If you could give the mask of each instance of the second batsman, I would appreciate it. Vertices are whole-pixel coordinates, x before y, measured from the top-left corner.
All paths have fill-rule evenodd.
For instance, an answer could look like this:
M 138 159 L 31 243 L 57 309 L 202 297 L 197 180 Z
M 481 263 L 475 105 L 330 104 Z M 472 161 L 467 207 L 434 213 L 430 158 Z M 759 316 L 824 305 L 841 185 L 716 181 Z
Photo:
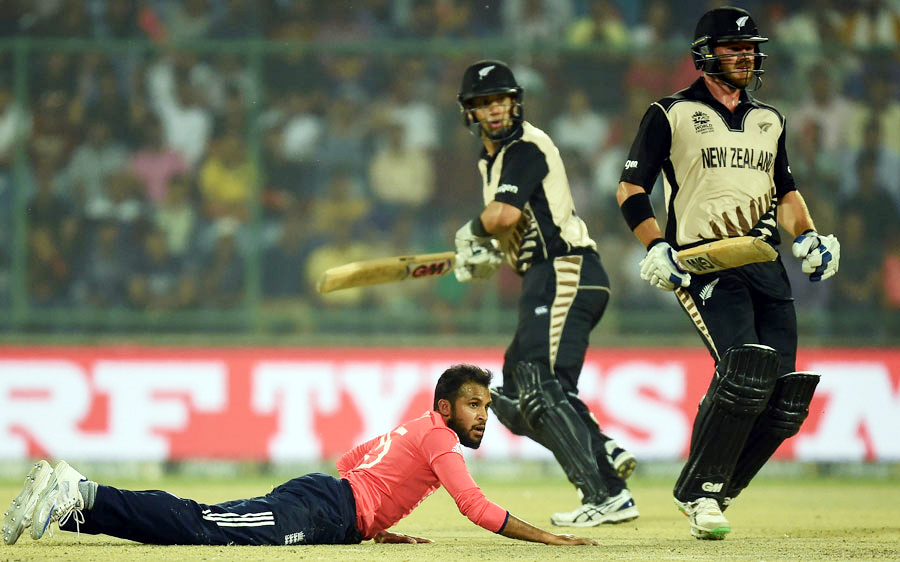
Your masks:
M 548 135 L 523 119 L 523 92 L 509 67 L 501 61 L 482 60 L 466 68 L 458 98 L 465 124 L 484 144 L 478 163 L 483 182 L 484 209 L 456 232 L 456 277 L 462 282 L 491 277 L 504 260 L 523 278 L 515 336 L 504 354 L 503 386 L 491 390 L 493 412 L 511 432 L 529 437 L 549 449 L 578 490 L 583 505 L 572 511 L 552 514 L 553 525 L 582 527 L 633 520 L 640 515 L 624 480 L 634 470 L 635 458 L 602 432 L 595 418 L 578 395 L 578 383 L 591 331 L 600 321 L 609 300 L 609 281 L 585 224 L 577 215 L 564 166 L 558 150 Z

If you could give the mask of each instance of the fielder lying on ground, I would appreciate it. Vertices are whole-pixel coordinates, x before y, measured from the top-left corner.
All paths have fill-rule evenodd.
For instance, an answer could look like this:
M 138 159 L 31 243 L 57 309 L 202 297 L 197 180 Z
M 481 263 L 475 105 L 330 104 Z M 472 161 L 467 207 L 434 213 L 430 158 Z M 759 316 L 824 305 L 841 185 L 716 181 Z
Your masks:
M 349 451 L 336 462 L 340 479 L 319 472 L 292 479 L 264 496 L 206 505 L 162 491 L 129 491 L 92 482 L 62 460 L 52 470 L 48 461 L 38 461 L 27 475 L 23 489 L 12 502 L 2 524 L 3 541 L 12 546 L 27 527 L 33 539 L 41 539 L 56 521 L 62 530 L 113 536 L 148 544 L 229 545 L 351 544 L 370 539 L 385 543 L 417 543 L 433 541 L 388 531 L 442 484 L 453 497 L 461 513 L 483 528 L 510 538 L 556 545 L 598 545 L 593 539 L 550 533 L 519 519 L 486 498 L 468 471 L 459 446 L 480 447 L 490 406 L 490 372 L 471 365 L 455 365 L 442 374 L 435 389 L 433 410 Z

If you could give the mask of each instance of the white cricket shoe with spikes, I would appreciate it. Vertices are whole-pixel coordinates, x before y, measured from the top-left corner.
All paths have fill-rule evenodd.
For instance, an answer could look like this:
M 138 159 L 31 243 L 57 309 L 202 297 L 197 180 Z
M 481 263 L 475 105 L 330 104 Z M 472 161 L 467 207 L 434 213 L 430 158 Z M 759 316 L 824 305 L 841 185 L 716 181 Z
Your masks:
M 731 530 L 730 524 L 724 516 L 718 503 L 714 498 L 700 498 L 691 502 L 682 502 L 675 498 L 675 504 L 682 513 L 689 518 L 692 536 L 706 540 L 723 540 Z
M 61 526 L 74 514 L 76 522 L 84 522 L 82 511 L 84 505 L 84 501 L 78 487 L 79 481 L 88 480 L 65 461 L 60 461 L 53 469 L 50 480 L 38 498 L 34 509 L 33 520 L 31 528 L 31 537 L 36 540 L 41 538 L 53 522 L 58 522 Z
M 4 516 L 2 527 L 2 533 L 3 541 L 8 545 L 14 545 L 24 530 L 32 524 L 32 517 L 38 497 L 47 486 L 53 470 L 48 462 L 43 459 L 34 464 L 26 476 L 23 488 L 13 500 Z

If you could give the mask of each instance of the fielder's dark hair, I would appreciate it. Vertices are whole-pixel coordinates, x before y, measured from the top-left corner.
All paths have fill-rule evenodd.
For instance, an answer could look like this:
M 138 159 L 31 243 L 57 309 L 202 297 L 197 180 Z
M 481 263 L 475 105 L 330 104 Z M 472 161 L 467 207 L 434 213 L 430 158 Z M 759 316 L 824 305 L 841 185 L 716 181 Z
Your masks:
M 454 403 L 459 394 L 461 388 L 465 383 L 473 382 L 488 387 L 492 379 L 493 375 L 490 371 L 471 364 L 458 364 L 450 367 L 441 375 L 436 385 L 434 395 L 433 409 L 438 411 L 438 404 L 439 400 L 444 399 Z

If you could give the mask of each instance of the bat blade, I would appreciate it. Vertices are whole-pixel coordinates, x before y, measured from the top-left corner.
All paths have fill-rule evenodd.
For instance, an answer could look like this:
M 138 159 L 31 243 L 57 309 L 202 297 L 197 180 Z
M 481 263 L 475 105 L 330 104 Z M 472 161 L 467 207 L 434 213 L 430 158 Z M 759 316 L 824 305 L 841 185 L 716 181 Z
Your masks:
M 455 264 L 455 251 L 390 257 L 353 262 L 326 270 L 320 277 L 317 283 L 317 291 L 323 294 L 342 289 L 395 282 L 412 279 L 420 279 L 443 276 L 452 271 Z
M 701 274 L 714 272 L 738 267 L 754 263 L 773 261 L 777 258 L 777 253 L 774 248 L 764 241 L 758 238 L 749 236 L 742 236 L 715 241 L 679 251 L 678 258 L 681 263 L 689 273 Z

